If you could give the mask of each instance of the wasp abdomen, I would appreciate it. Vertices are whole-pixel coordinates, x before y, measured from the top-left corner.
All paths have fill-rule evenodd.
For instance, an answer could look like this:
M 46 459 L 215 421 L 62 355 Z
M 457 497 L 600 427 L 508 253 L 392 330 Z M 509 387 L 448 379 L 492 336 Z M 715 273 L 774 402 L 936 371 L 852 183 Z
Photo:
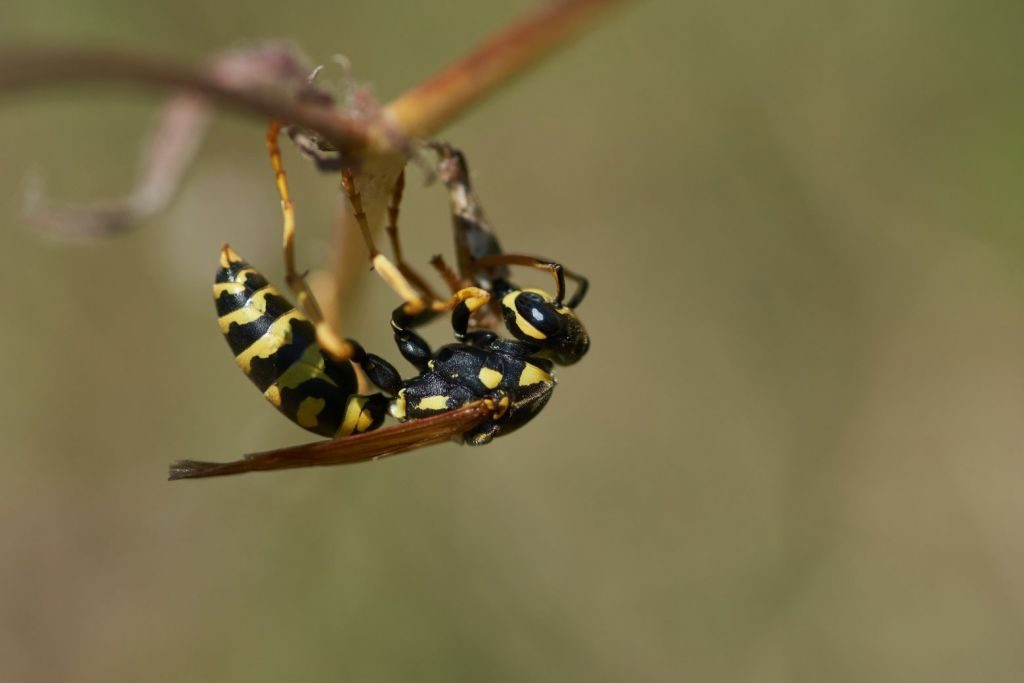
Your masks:
M 258 272 L 225 245 L 222 251 L 214 292 L 219 324 L 238 365 L 274 406 L 295 423 L 322 436 L 330 437 L 368 431 L 381 423 L 387 406 L 384 397 L 356 395 L 358 385 L 354 369 L 349 363 L 338 363 L 325 356 L 318 343 L 314 325 Z

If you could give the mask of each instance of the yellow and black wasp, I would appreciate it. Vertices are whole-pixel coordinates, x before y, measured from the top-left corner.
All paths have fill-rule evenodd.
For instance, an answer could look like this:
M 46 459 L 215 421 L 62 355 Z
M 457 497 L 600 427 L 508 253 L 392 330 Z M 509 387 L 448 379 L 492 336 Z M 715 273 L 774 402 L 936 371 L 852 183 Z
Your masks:
M 448 145 L 432 144 L 441 158 L 441 174 L 450 192 L 460 274 L 456 275 L 437 257 L 434 262 L 454 292 L 444 301 L 402 259 L 397 230 L 398 205 L 402 192 L 402 176 L 396 184 L 389 208 L 388 232 L 397 266 L 375 249 L 352 177 L 342 170 L 343 184 L 368 245 L 374 268 L 405 301 L 392 312 L 391 325 L 399 352 L 419 373 L 405 380 L 391 363 L 366 351 L 356 341 L 337 339 L 323 321 L 315 300 L 293 264 L 294 216 L 276 141 L 281 128 L 272 123 L 267 138 L 283 208 L 287 280 L 300 302 L 297 309 L 227 245 L 223 246 L 214 292 L 220 326 L 239 366 L 277 409 L 297 424 L 330 440 L 248 455 L 239 461 L 218 463 L 184 460 L 171 465 L 170 479 L 205 477 L 253 471 L 360 462 L 454 439 L 472 445 L 482 445 L 527 423 L 545 406 L 554 388 L 553 365 L 574 363 L 587 351 L 590 339 L 573 311 L 587 290 L 586 280 L 554 263 L 531 257 L 503 254 L 471 190 L 464 156 Z M 508 265 L 525 265 L 550 271 L 556 279 L 556 294 L 518 288 L 508 280 Z M 443 312 L 450 312 L 455 341 L 434 351 L 413 329 Z M 471 329 L 474 317 L 482 316 L 493 302 L 514 339 L 504 339 L 490 329 Z M 379 391 L 360 395 L 354 363 Z M 579 282 L 570 302 L 563 303 L 566 276 Z M 387 414 L 402 422 L 379 430 Z

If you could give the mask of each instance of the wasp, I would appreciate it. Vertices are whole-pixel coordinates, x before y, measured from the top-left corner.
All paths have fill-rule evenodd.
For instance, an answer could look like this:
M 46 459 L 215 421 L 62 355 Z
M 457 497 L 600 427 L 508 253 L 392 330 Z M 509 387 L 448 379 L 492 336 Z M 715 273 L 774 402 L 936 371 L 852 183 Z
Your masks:
M 293 265 L 294 214 L 276 140 L 280 129 L 271 124 L 267 139 L 283 209 L 287 281 L 300 303 L 297 308 L 226 244 L 222 249 L 213 291 L 219 324 L 239 367 L 281 413 L 302 427 L 329 440 L 247 455 L 241 460 L 223 463 L 182 460 L 171 465 L 170 479 L 205 477 L 254 471 L 361 462 L 451 440 L 481 446 L 530 422 L 547 403 L 556 384 L 552 366 L 576 363 L 589 349 L 589 337 L 573 311 L 587 290 L 587 280 L 547 260 L 503 253 L 470 187 L 467 167 L 462 153 L 440 142 L 432 145 L 441 160 L 441 176 L 449 190 L 455 229 L 459 275 L 436 257 L 433 262 L 454 293 L 447 299 L 440 298 L 402 257 L 396 222 L 404 179 L 400 174 L 388 208 L 388 233 L 396 263 L 383 256 L 374 246 L 352 176 L 342 170 L 342 183 L 366 241 L 374 269 L 404 300 L 391 314 L 391 327 L 399 353 L 418 373 L 404 380 L 395 366 L 351 339 L 339 340 L 323 321 L 315 299 Z M 556 283 L 555 293 L 519 288 L 508 279 L 508 265 L 524 265 L 551 271 Z M 455 342 L 434 350 L 414 329 L 440 314 L 449 312 Z M 486 312 L 498 310 L 512 339 L 500 337 L 486 320 Z M 359 394 L 356 365 L 378 392 Z M 564 304 L 566 276 L 578 283 L 576 294 Z M 399 425 L 381 428 L 387 414 L 400 421 Z

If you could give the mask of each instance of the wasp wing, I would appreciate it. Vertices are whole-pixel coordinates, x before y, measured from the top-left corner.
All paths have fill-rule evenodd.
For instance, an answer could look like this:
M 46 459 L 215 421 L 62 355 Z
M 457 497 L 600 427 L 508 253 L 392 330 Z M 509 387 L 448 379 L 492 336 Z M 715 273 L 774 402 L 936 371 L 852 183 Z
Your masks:
M 486 420 L 493 410 L 481 399 L 436 416 L 412 420 L 395 426 L 361 434 L 245 455 L 241 460 L 223 463 L 188 460 L 175 461 L 170 467 L 169 479 L 197 478 L 235 474 L 245 472 L 357 463 L 397 454 L 456 439 Z

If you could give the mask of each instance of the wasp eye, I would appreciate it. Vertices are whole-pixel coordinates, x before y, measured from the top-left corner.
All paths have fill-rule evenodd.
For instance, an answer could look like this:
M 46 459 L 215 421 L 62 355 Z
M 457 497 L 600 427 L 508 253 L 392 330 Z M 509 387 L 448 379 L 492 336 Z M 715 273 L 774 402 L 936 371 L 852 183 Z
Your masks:
M 548 338 L 555 336 L 560 332 L 563 324 L 563 319 L 552 304 L 539 294 L 532 292 L 524 292 L 515 299 L 516 312 L 520 318 Z

